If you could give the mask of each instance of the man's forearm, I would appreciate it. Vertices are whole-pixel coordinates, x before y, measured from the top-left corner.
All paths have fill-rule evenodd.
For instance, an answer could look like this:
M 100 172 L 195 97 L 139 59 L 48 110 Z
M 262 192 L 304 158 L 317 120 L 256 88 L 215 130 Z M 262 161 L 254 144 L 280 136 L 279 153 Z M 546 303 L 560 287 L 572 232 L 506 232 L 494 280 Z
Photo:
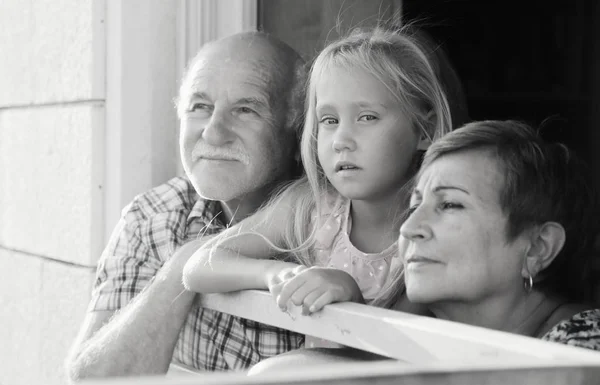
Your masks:
M 181 248 L 172 259 L 165 263 L 149 285 L 133 301 L 120 311 L 103 327 L 88 340 L 83 343 L 70 365 L 71 376 L 75 379 L 81 378 L 165 373 L 168 369 L 179 334 L 193 303 L 195 294 L 185 290 L 181 282 L 182 268 L 196 246 L 192 243 Z

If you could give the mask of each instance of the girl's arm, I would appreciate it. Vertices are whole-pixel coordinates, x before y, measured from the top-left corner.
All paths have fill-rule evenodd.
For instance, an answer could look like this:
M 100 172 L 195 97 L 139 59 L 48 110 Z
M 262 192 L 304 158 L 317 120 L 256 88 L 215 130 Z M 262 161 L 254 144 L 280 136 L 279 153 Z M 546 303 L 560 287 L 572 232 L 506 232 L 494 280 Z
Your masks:
M 200 293 L 211 293 L 226 292 L 250 289 L 268 289 L 268 284 L 270 277 L 277 275 L 283 270 L 297 268 L 298 264 L 276 260 L 247 257 L 227 248 L 217 247 L 211 259 L 210 255 L 211 249 L 199 249 L 186 264 L 183 271 L 183 284 L 188 290 Z
M 189 290 L 202 293 L 227 292 L 248 289 L 268 289 L 268 278 L 278 274 L 283 270 L 296 268 L 298 264 L 271 259 L 282 253 L 275 248 L 285 248 L 289 246 L 283 244 L 284 232 L 289 220 L 293 220 L 296 214 L 296 205 L 301 195 L 309 193 L 308 186 L 301 182 L 297 182 L 292 185 L 276 200 L 271 204 L 233 226 L 223 231 L 216 239 L 217 244 L 210 242 L 204 245 L 196 251 L 185 265 L 183 273 L 183 284 Z

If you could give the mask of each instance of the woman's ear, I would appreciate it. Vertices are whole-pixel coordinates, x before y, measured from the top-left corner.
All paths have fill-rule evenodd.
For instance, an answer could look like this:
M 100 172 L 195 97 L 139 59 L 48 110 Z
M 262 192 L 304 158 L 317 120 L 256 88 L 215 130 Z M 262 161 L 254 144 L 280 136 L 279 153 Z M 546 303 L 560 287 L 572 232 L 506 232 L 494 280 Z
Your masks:
M 522 272 L 522 277 L 527 278 L 530 276 L 534 277 L 548 267 L 563 248 L 566 238 L 565 230 L 562 225 L 556 222 L 546 222 L 533 231 L 531 237 L 531 244 L 526 256 Z

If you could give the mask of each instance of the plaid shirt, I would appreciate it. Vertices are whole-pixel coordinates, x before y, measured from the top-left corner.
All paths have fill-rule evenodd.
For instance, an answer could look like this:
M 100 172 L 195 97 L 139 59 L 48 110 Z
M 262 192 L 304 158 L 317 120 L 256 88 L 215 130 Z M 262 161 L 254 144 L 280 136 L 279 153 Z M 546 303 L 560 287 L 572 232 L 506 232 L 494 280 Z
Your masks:
M 90 311 L 116 310 L 126 306 L 151 280 L 164 263 L 178 247 L 202 233 L 213 234 L 223 230 L 225 225 L 217 218 L 220 208 L 219 202 L 202 200 L 191 185 L 185 178 L 177 177 L 164 184 L 136 197 L 123 211 L 121 219 L 100 259 L 90 307 Z M 194 304 L 181 331 L 172 361 L 203 370 L 243 370 L 265 358 L 303 346 L 305 336 L 200 307 Z

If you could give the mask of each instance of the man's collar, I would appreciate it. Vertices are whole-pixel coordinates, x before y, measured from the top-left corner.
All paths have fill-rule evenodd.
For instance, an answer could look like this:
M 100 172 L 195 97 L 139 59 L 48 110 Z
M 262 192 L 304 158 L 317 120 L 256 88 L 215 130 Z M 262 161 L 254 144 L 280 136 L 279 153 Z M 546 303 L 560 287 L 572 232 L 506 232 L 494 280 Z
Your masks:
M 190 223 L 193 219 L 197 218 L 201 218 L 207 225 L 211 224 L 214 225 L 225 226 L 221 219 L 222 217 L 222 209 L 220 201 L 207 200 L 203 198 L 198 197 L 188 216 L 187 222 Z

